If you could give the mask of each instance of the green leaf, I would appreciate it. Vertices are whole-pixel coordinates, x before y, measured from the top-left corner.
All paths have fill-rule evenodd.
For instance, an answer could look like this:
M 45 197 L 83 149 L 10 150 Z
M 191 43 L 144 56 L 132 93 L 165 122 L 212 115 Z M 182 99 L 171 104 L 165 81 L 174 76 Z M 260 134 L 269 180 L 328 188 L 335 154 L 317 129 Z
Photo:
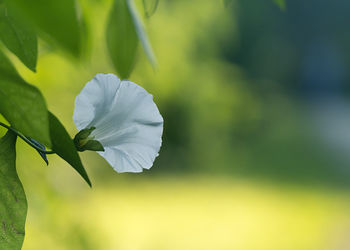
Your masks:
M 0 39 L 9 50 L 13 53 L 31 70 L 35 72 L 36 71 L 37 55 L 38 51 L 37 46 L 37 38 L 35 33 L 22 25 L 17 21 L 13 18 L 11 14 L 5 6 L 0 6 Z
M 87 174 L 83 166 L 79 156 L 72 139 L 67 132 L 64 127 L 56 117 L 50 112 L 49 113 L 50 128 L 50 132 L 52 143 L 52 148 L 56 153 L 58 155 L 73 167 L 83 178 L 89 185 L 91 188 L 91 183 Z
M 17 17 L 24 21 L 29 23 L 35 27 L 50 43 L 51 39 L 74 55 L 78 56 L 80 53 L 80 29 L 76 11 L 76 1 L 72 0 L 61 0 L 57 1 L 39 0 L 27 1 L 29 0 L 4 0 L 8 5 L 9 9 L 13 10 Z
M 0 217 L 0 249 L 5 250 L 21 249 L 25 234 L 25 225 L 27 210 L 27 203 L 25 193 L 16 171 L 16 151 L 15 147 L 16 141 L 16 135 L 9 130 L 4 137 L 0 139 Z
M 286 8 L 286 4 L 285 0 L 272 0 L 281 8 L 279 9 L 285 10 Z
M 159 0 L 143 0 L 143 3 L 145 15 L 148 19 L 149 18 L 156 12 L 159 2 Z
M 10 62 L 1 51 L 0 53 L 0 112 L 9 123 L 17 130 L 24 134 L 25 136 L 30 137 L 50 147 L 51 145 L 49 133 L 49 125 L 47 108 L 43 96 L 37 88 L 25 82 L 18 74 Z
M 107 46 L 109 50 L 112 61 L 117 71 L 121 78 L 127 78 L 131 73 L 135 63 L 138 43 L 138 40 L 140 40 L 148 59 L 152 65 L 156 65 L 156 60 L 149 42 L 141 20 L 134 4 L 132 0 L 115 0 L 110 14 L 106 32 L 107 40 Z
M 133 1 L 134 0 L 127 0 L 127 2 L 129 9 L 136 31 L 136 32 L 148 59 L 152 66 L 156 66 L 157 62 L 153 52 L 153 50 L 150 44 L 141 18 L 137 11 L 136 7 Z
M 126 0 L 114 0 L 114 2 L 107 26 L 106 36 L 108 49 L 113 63 L 118 73 L 121 78 L 127 78 L 130 74 L 134 66 L 136 58 L 136 53 L 138 44 L 138 40 L 136 32 L 134 26 L 132 18 L 127 5 Z

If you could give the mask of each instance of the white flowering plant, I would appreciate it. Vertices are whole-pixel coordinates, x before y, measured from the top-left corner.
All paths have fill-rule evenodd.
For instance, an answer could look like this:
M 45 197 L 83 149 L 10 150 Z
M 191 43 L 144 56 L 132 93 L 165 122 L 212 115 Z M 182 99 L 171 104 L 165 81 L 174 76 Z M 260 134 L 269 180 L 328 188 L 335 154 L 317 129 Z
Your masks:
M 51 47 L 58 47 L 72 56 L 81 59 L 87 38 L 85 30 L 87 17 L 77 0 L 46 1 L 38 0 L 0 0 L 0 113 L 3 119 L 0 125 L 8 131 L 0 140 L 0 249 L 21 249 L 24 240 L 27 205 L 26 197 L 16 170 L 16 142 L 19 137 L 37 151 L 48 165 L 47 154 L 56 154 L 73 167 L 91 187 L 91 182 L 77 152 L 89 150 L 96 151 L 118 172 L 129 172 L 138 173 L 151 168 L 160 149 L 163 129 L 163 119 L 159 112 L 152 95 L 140 86 L 126 79 L 130 76 L 136 60 L 139 44 L 141 44 L 150 63 L 154 66 L 156 62 L 141 19 L 133 0 L 113 0 L 105 32 L 105 41 L 111 60 L 117 74 L 98 74 L 87 83 L 75 100 L 73 120 L 79 132 L 72 138 L 58 118 L 47 109 L 45 98 L 38 88 L 26 82 L 19 74 L 12 63 L 11 54 L 18 58 L 29 70 L 36 72 L 38 53 L 38 38 Z M 144 16 L 149 17 L 154 13 L 158 5 L 158 0 L 143 0 Z
M 116 74 L 96 74 L 85 86 L 75 100 L 73 120 L 79 132 L 72 138 L 58 118 L 48 110 L 45 99 L 40 90 L 23 79 L 13 65 L 11 58 L 15 57 L 30 70 L 35 72 L 38 58 L 38 38 L 51 48 L 59 47 L 72 57 L 81 59 L 88 37 L 86 30 L 87 16 L 78 0 L 45 1 L 41 0 L 0 0 L 0 114 L 3 119 L 0 125 L 8 131 L 0 140 L 0 249 L 21 249 L 24 240 L 27 205 L 25 193 L 16 171 L 16 142 L 18 137 L 37 151 L 48 165 L 47 154 L 56 154 L 67 162 L 91 187 L 91 182 L 78 154 L 87 150 L 95 151 L 103 157 L 117 173 L 128 172 L 138 173 L 151 168 L 161 148 L 163 128 L 163 119 L 151 95 L 139 85 L 127 80 L 132 72 L 137 58 L 138 48 L 140 44 L 148 60 L 154 67 L 157 63 L 140 16 L 133 0 L 113 0 L 106 25 L 104 41 Z M 144 16 L 149 19 L 157 9 L 160 0 L 139 0 L 143 4 Z M 283 8 L 284 0 L 273 0 Z M 224 0 L 225 5 L 232 1 Z

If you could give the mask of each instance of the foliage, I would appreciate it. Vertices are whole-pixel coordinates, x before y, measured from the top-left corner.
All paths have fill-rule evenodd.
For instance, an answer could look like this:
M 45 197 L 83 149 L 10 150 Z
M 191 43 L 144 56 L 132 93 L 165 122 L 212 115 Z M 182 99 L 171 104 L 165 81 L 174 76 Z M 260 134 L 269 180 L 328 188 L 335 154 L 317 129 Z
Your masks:
M 108 48 L 112 58 L 112 61 L 121 78 L 127 78 L 130 74 L 135 64 L 138 44 L 140 41 L 148 58 L 152 65 L 156 64 L 155 56 L 149 43 L 141 20 L 138 14 L 135 6 L 132 0 L 115 0 L 110 14 L 106 32 L 106 37 Z
M 127 78 L 130 74 L 135 63 L 138 43 L 136 30 L 134 26 L 129 7 L 126 1 L 122 0 L 116 0 L 114 2 L 107 27 L 106 34 L 107 43 L 109 51 L 112 56 L 112 61 L 118 72 L 121 78 Z
M 1 215 L 0 219 L 1 225 L 0 243 L 1 249 L 20 249 L 24 238 L 24 224 L 26 216 L 26 198 L 15 170 L 15 155 L 16 133 L 37 151 L 48 164 L 46 153 L 55 153 L 71 165 L 91 187 L 91 182 L 83 166 L 73 141 L 63 125 L 55 115 L 48 111 L 45 99 L 38 88 L 27 83 L 17 72 L 7 55 L 11 52 L 29 69 L 35 73 L 38 56 L 38 38 L 44 40 L 48 46 L 61 48 L 76 58 L 82 58 L 83 36 L 86 28 L 80 6 L 74 0 L 51 1 L 1 0 L 0 5 L 0 40 L 8 50 L 0 51 L 0 113 L 10 125 L 1 124 L 10 130 L 0 141 L 0 171 L 1 175 L 0 192 L 2 201 L 0 209 Z M 115 0 L 112 9 L 106 31 L 106 40 L 113 64 L 121 77 L 125 78 L 130 75 L 137 59 L 137 48 L 140 41 L 150 62 L 154 65 L 156 61 L 140 17 L 132 0 Z M 152 1 L 144 0 L 145 13 L 148 17 L 154 14 L 159 1 Z M 47 147 L 54 151 L 46 151 Z
M 35 33 L 31 30 L 20 24 L 16 19 L 11 16 L 11 14 L 4 5 L 0 5 L 0 39 L 8 49 L 12 52 L 30 69 L 35 72 L 36 68 L 37 58 L 37 38 Z
M 38 0 L 34 1 L 18 0 L 5 0 L 8 8 L 13 11 L 20 20 L 24 23 L 29 23 L 33 29 L 34 29 L 39 33 L 41 37 L 45 39 L 49 42 L 53 41 L 74 55 L 78 56 L 80 52 L 80 33 L 81 35 L 79 20 L 76 12 L 75 1 L 69 0 L 52 1 Z
M 0 53 L 0 112 L 14 128 L 23 133 L 25 136 L 33 138 L 49 146 L 51 145 L 50 140 L 48 127 L 49 123 L 47 113 L 47 109 L 44 98 L 39 90 L 35 87 L 26 83 L 17 73 L 15 69 L 1 51 Z
M 0 206 L 0 212 L 1 216 L 0 221 L 1 224 L 0 229 L 0 248 L 4 250 L 19 249 L 21 246 L 24 239 L 24 231 L 27 208 L 27 204 L 24 191 L 16 172 L 16 167 L 15 163 L 16 159 L 16 151 L 15 147 L 16 141 L 16 135 L 10 130 L 0 141 L 0 197 L 1 201 Z
M 91 186 L 91 183 L 87 174 L 82 164 L 79 156 L 73 142 L 64 127 L 56 117 L 50 112 L 49 114 L 50 130 L 50 134 L 52 142 L 52 149 L 61 157 L 66 161 L 84 178 L 87 183 Z
M 48 111 L 45 99 L 38 88 L 26 82 L 17 72 L 11 62 L 12 53 L 29 69 L 35 73 L 38 56 L 38 40 L 43 40 L 46 47 L 62 49 L 77 60 L 82 57 L 84 22 L 79 4 L 72 0 L 50 1 L 38 0 L 34 1 L 20 0 L 0 0 L 0 39 L 4 45 L 0 54 L 0 113 L 7 121 L 13 130 L 27 138 L 33 142 L 32 146 L 46 159 L 46 147 L 50 148 L 59 156 L 72 166 L 91 187 L 91 183 L 86 171 L 83 166 L 75 145 L 64 126 L 56 116 Z M 114 0 L 105 30 L 105 41 L 113 64 L 116 70 L 122 78 L 130 77 L 137 60 L 138 46 L 140 42 L 148 60 L 154 67 L 157 63 L 141 18 L 133 0 Z M 16 173 L 15 162 L 15 149 L 16 137 L 11 131 L 0 142 L 0 170 L 2 181 L 0 181 L 0 191 L 2 202 L 0 207 L 2 227 L 0 242 L 1 249 L 20 249 L 23 241 L 24 233 L 24 224 L 26 216 L 26 201 L 23 189 Z M 159 4 L 159 0 L 142 0 L 145 16 L 149 18 L 154 14 Z M 284 1 L 275 1 L 279 6 L 284 7 Z M 232 2 L 225 0 L 226 5 Z

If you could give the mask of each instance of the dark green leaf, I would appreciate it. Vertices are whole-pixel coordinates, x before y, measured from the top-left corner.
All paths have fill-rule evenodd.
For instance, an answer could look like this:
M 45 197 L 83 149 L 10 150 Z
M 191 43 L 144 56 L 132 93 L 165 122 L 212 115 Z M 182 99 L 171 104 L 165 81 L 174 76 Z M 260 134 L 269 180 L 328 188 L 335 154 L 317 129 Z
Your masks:
M 130 12 L 134 25 L 136 32 L 148 59 L 150 63 L 154 66 L 157 64 L 152 48 L 148 40 L 147 35 L 145 31 L 144 26 L 140 17 L 138 13 L 135 5 L 133 1 L 134 0 L 127 0 L 128 8 Z
M 272 0 L 281 8 L 279 9 L 285 10 L 286 6 L 286 4 L 285 0 Z
M 156 12 L 159 2 L 159 0 L 143 0 L 143 3 L 145 15 L 148 19 L 149 18 Z
M 51 138 L 52 144 L 52 148 L 57 154 L 74 168 L 84 179 L 91 187 L 91 183 L 87 174 L 83 166 L 79 156 L 72 139 L 67 132 L 64 127 L 56 117 L 49 111 L 50 131 Z
M 114 0 L 114 2 L 107 26 L 106 36 L 108 49 L 113 63 L 118 73 L 121 78 L 127 78 L 130 74 L 134 66 L 136 57 L 136 53 L 138 44 L 138 40 L 134 25 L 131 16 L 126 0 Z
M 127 78 L 131 73 L 135 63 L 138 43 L 139 39 L 148 58 L 152 65 L 156 65 L 156 60 L 149 42 L 140 17 L 132 0 L 114 0 L 114 4 L 111 11 L 108 22 L 106 36 L 107 34 L 107 45 L 114 65 L 121 78 Z
M 9 8 L 15 12 L 17 18 L 21 17 L 22 21 L 28 22 L 44 35 L 43 37 L 49 39 L 49 41 L 53 40 L 69 51 L 74 55 L 80 55 L 80 33 L 79 24 L 75 7 L 76 1 L 72 0 L 61 0 L 57 1 L 39 0 L 30 1 L 26 0 L 5 0 Z
M 25 82 L 18 74 L 8 59 L 0 51 L 0 112 L 13 127 L 24 134 L 25 136 L 30 137 L 50 147 L 49 125 L 47 108 L 43 96 L 37 88 Z
M 0 39 L 9 50 L 13 53 L 30 69 L 35 72 L 36 71 L 37 55 L 37 38 L 35 33 L 22 25 L 17 21 L 13 18 L 11 14 L 5 6 L 0 6 Z
M 25 232 L 25 225 L 27 210 L 27 203 L 25 193 L 16 171 L 16 152 L 15 150 L 16 136 L 13 132 L 9 131 L 0 141 L 0 214 L 0 250 L 11 250 L 20 249 L 23 243 Z

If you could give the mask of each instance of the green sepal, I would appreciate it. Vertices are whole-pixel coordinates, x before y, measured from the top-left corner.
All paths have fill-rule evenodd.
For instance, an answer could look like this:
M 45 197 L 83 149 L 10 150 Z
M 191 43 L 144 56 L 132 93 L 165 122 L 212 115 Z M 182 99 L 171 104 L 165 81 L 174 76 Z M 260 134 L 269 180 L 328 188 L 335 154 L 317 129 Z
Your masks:
M 84 140 L 88 138 L 88 137 L 94 129 L 97 129 L 94 127 L 90 127 L 92 128 L 86 128 L 78 132 L 79 133 L 75 136 L 74 141 L 75 142 L 77 141 L 78 142 L 82 140 Z
M 104 149 L 101 143 L 93 138 L 94 137 L 90 137 L 91 132 L 95 129 L 97 128 L 93 127 L 89 127 L 91 128 L 86 128 L 78 132 L 78 133 L 73 139 L 76 149 L 81 152 L 86 150 L 97 151 L 104 151 Z
M 95 151 L 104 151 L 104 149 L 102 145 L 99 141 L 95 140 L 88 140 L 84 146 L 82 148 L 83 150 L 82 151 L 86 150 Z

